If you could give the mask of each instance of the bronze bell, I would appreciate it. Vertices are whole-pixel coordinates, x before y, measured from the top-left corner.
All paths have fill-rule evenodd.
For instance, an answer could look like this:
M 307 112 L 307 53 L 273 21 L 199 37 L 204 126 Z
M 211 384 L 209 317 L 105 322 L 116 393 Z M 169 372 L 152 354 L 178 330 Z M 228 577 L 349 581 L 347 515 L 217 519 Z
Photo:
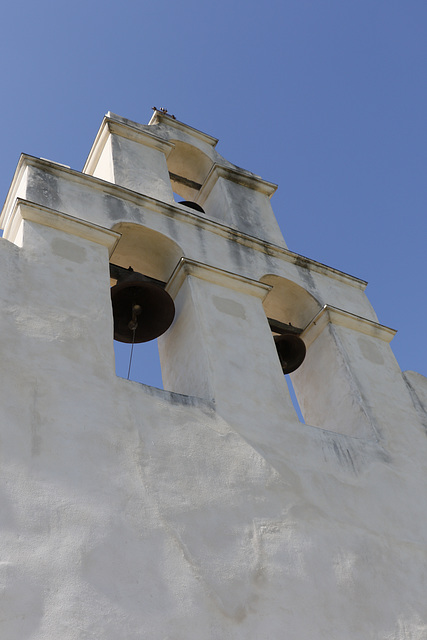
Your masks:
M 114 324 L 114 340 L 126 343 L 138 343 L 150 341 L 162 335 L 172 323 L 175 313 L 175 308 L 173 300 L 163 287 L 144 275 L 129 269 L 126 273 L 111 290 Z
M 296 370 L 303 363 L 306 353 L 306 347 L 304 342 L 296 333 L 282 333 L 284 334 L 274 336 L 274 339 L 282 369 L 284 374 L 288 374 Z
M 179 204 L 181 204 L 193 209 L 200 213 L 205 213 L 204 209 L 197 203 L 192 201 L 179 201 Z

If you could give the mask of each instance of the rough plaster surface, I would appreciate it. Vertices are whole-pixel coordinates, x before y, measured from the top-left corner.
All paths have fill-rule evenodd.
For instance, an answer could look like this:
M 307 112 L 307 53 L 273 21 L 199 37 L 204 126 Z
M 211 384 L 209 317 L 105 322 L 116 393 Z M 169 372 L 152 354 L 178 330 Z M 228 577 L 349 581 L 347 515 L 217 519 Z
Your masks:
M 155 640 L 259 640 L 423 640 L 427 639 L 426 379 L 413 372 L 401 373 L 389 346 L 390 332 L 380 327 L 360 283 L 341 274 L 219 228 L 178 206 L 165 207 L 116 187 L 43 161 L 24 162 L 2 215 L 6 238 L 0 239 L 0 361 L 3 371 L 0 392 L 0 587 L 0 637 L 9 640 Z M 176 262 L 180 262 L 168 284 L 178 311 L 173 326 L 160 340 L 165 391 L 115 377 L 108 258 L 114 250 L 114 227 L 124 232 L 115 252 L 123 261 L 133 258 L 169 280 Z M 333 305 L 345 311 L 323 313 L 304 333 L 309 348 L 306 362 L 292 377 L 307 418 L 301 425 L 292 407 L 264 312 L 307 320 L 325 305 Z M 155 129 L 167 139 L 178 136 L 212 154 L 215 141 L 174 124 L 173 137 L 160 115 Z M 12 206 L 17 195 L 39 205 Z M 292 304 L 281 302 L 288 292 Z

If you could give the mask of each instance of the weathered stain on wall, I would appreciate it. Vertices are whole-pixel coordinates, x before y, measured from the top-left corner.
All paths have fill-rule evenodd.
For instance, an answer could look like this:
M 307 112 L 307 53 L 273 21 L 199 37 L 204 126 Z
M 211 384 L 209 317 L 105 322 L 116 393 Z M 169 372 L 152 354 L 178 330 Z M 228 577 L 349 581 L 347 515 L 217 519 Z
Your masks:
M 365 282 L 293 253 L 284 244 L 268 200 L 275 186 L 233 165 L 216 153 L 216 139 L 158 112 L 146 127 L 111 114 L 105 117 L 83 173 L 30 156 L 22 156 L 1 216 L 4 237 L 0 241 L 0 362 L 3 369 L 0 390 L 1 615 L 0 636 L 11 640 L 154 639 L 209 639 L 424 640 L 427 636 L 426 579 L 427 380 L 414 372 L 401 373 L 389 344 L 395 332 L 380 324 L 364 292 Z M 165 391 L 115 377 L 109 261 L 126 268 L 131 264 L 164 281 L 177 309 L 173 325 L 159 340 Z M 306 361 L 291 375 L 307 424 L 298 421 L 281 368 L 267 318 L 273 313 L 279 322 L 300 326 L 307 349 Z M 205 214 L 173 202 L 170 172 L 203 186 L 182 192 L 203 204 Z

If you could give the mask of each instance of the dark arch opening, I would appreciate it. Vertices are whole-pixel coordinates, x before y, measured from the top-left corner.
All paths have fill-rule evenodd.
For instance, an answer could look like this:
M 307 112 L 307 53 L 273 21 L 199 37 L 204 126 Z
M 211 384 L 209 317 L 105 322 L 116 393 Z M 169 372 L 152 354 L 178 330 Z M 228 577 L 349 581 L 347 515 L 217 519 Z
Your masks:
M 136 223 L 120 223 L 113 228 L 120 233 L 121 237 L 113 254 L 110 261 L 114 265 L 127 269 L 131 266 L 133 270 L 163 283 L 168 281 L 183 253 L 181 249 L 176 243 L 166 236 Z M 150 341 L 132 345 L 114 340 L 116 371 L 117 376 L 159 388 L 163 388 L 157 338 Z M 116 285 L 116 279 L 110 279 L 111 286 Z

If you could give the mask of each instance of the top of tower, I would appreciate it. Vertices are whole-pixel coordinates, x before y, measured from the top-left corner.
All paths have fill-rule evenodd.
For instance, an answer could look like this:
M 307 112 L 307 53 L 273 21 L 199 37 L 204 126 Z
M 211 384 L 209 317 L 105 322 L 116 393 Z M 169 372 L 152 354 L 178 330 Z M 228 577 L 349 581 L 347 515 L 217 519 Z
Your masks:
M 212 136 L 190 126 L 176 119 L 176 117 L 169 114 L 165 111 L 154 108 L 154 112 L 149 122 L 149 125 L 166 125 L 175 129 L 181 132 L 199 139 L 205 143 L 208 144 L 214 148 L 218 142 L 218 139 Z M 109 113 L 110 115 L 118 118 L 119 116 Z

